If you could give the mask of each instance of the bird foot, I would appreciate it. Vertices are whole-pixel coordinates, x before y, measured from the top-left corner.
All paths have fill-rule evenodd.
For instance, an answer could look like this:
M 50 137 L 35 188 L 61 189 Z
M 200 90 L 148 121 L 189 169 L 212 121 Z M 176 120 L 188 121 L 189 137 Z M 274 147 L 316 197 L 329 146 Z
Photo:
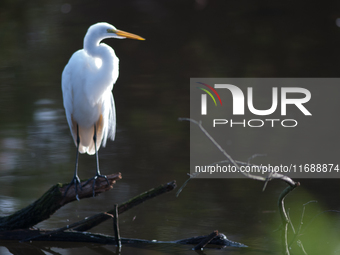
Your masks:
M 77 191 L 78 191 L 78 187 L 79 185 L 79 189 L 82 190 L 82 186 L 79 178 L 77 175 L 75 175 L 67 187 L 64 193 L 64 197 L 65 197 L 70 187 L 73 185 L 75 186 L 76 199 L 79 201 L 81 199 L 79 199 Z
M 95 183 L 98 178 L 98 177 L 105 178 L 107 182 L 108 185 L 110 185 L 110 184 L 106 175 L 102 175 L 97 173 L 95 176 L 86 181 L 84 185 L 83 186 L 83 187 L 87 185 L 89 182 L 93 180 L 92 188 L 93 192 L 93 197 L 95 197 Z

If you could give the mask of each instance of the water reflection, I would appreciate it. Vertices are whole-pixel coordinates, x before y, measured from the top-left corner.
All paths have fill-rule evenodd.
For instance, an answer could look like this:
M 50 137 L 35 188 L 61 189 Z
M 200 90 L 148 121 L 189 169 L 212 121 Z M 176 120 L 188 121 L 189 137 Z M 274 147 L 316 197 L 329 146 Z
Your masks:
M 3 149 L 0 153 L 0 171 L 7 171 L 12 170 L 18 166 L 19 159 L 18 150 L 22 150 L 23 148 L 23 141 L 19 139 L 11 137 L 8 138 L 5 138 L 1 140 L 1 148 L 4 148 Z
M 0 168 L 2 172 L 6 170 L 13 170 L 16 168 L 22 168 L 25 164 L 25 168 L 36 167 L 46 167 L 54 164 L 58 164 L 67 162 L 70 156 L 67 150 L 65 150 L 64 145 L 69 143 L 69 137 L 65 134 L 63 134 L 65 128 L 59 124 L 65 118 L 63 110 L 54 108 L 55 106 L 52 100 L 44 99 L 36 102 L 36 106 L 33 115 L 32 122 L 27 126 L 27 130 L 23 132 L 24 136 L 23 138 L 17 137 L 10 137 L 11 131 L 4 132 L 4 137 L 1 141 L 0 162 Z
M 51 108 L 55 105 L 53 100 L 44 99 L 36 102 L 37 108 L 33 114 L 33 123 L 28 128 L 27 144 L 33 158 L 37 157 L 39 158 L 34 160 L 40 162 L 40 167 L 46 167 L 50 165 L 66 163 L 70 156 L 68 151 L 64 149 L 64 145 L 69 143 L 69 136 L 63 133 L 63 127 L 59 124 L 65 117 L 64 111 L 61 109 Z
M 1 203 L 0 211 L 0 215 L 9 215 L 19 208 L 18 207 L 19 203 L 17 202 L 15 198 L 3 196 L 0 196 L 0 205 Z

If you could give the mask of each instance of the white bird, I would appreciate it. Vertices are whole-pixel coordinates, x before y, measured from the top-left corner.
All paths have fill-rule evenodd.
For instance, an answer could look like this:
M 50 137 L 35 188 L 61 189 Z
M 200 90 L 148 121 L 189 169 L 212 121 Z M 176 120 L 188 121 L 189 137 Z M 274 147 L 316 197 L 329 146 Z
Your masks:
M 78 200 L 77 185 L 81 188 L 80 181 L 78 175 L 78 157 L 79 153 L 87 153 L 91 155 L 96 154 L 96 175 L 88 181 L 93 180 L 93 196 L 95 182 L 98 177 L 103 177 L 108 181 L 106 176 L 100 174 L 98 158 L 98 150 L 101 145 L 105 146 L 108 138 L 114 141 L 116 128 L 116 118 L 114 100 L 112 93 L 113 86 L 117 79 L 119 74 L 119 60 L 112 48 L 105 44 L 100 42 L 106 38 L 128 38 L 140 40 L 145 40 L 142 37 L 126 32 L 117 29 L 113 26 L 103 22 L 92 25 L 88 30 L 84 38 L 84 48 L 75 52 L 64 69 L 62 75 L 62 82 L 63 102 L 68 123 L 77 149 L 75 170 L 73 178 L 65 192 L 65 196 L 70 186 L 74 184 L 77 198 Z

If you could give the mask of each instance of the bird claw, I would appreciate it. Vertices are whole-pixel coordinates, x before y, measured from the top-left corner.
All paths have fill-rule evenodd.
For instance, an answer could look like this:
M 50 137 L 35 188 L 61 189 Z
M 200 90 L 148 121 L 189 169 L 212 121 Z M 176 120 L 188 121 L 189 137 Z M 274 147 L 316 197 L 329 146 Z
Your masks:
M 77 175 L 75 175 L 67 187 L 64 193 L 64 197 L 65 197 L 69 189 L 72 185 L 76 185 L 75 186 L 76 199 L 79 201 L 80 200 L 78 194 L 77 186 L 79 186 L 79 189 L 82 190 L 82 186 L 79 178 Z
M 108 185 L 110 185 L 110 184 L 106 175 L 104 175 L 96 174 L 95 176 L 86 181 L 84 185 L 83 186 L 83 187 L 87 185 L 89 182 L 93 180 L 92 188 L 93 192 L 93 197 L 95 197 L 95 183 L 98 178 L 98 177 L 105 178 L 107 182 Z

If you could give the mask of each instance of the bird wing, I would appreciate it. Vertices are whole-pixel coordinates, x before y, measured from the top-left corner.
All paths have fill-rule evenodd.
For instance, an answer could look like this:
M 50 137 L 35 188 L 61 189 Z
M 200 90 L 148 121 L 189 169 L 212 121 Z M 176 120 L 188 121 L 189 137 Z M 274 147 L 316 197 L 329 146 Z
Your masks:
M 116 127 L 116 115 L 114 99 L 111 90 L 108 90 L 107 95 L 105 99 L 105 103 L 103 105 L 103 115 L 106 116 L 107 121 L 104 123 L 103 134 L 103 138 L 102 145 L 105 147 L 107 139 L 109 139 L 113 141 L 115 139 Z
M 66 65 L 63 71 L 62 76 L 62 85 L 63 103 L 65 110 L 67 121 L 72 135 L 75 142 L 76 143 L 77 136 L 76 129 L 76 123 L 74 122 L 72 118 L 73 108 L 73 94 L 71 82 L 71 73 L 68 65 Z
M 110 103 L 111 105 L 109 115 L 109 122 L 108 137 L 113 141 L 115 139 L 116 127 L 116 117 L 115 104 L 114 99 L 112 93 L 110 93 Z

